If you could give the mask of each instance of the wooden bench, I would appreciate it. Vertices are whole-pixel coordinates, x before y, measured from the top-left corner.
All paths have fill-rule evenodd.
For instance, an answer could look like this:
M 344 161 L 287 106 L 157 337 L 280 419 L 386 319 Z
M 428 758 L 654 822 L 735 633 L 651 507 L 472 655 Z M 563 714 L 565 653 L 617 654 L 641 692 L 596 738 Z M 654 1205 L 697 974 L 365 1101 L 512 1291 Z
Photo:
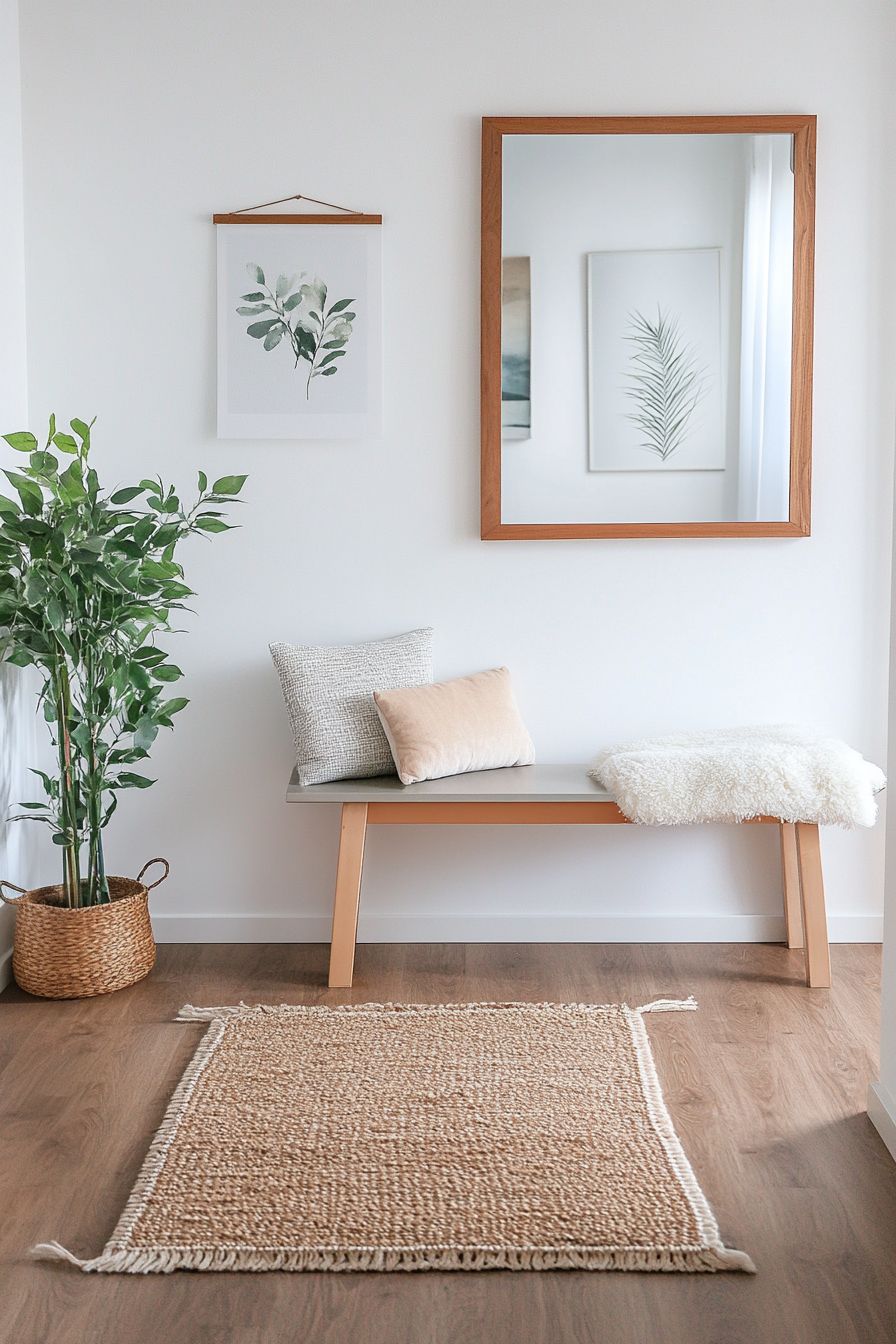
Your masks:
M 585 765 L 536 765 L 470 773 L 404 787 L 396 777 L 379 777 L 302 787 L 294 774 L 287 790 L 287 802 L 303 804 L 338 803 L 342 808 L 341 831 L 336 880 L 329 974 L 329 987 L 350 987 L 352 983 L 365 838 L 367 825 L 581 825 L 630 824 L 613 799 L 588 776 Z M 786 937 L 788 948 L 805 948 L 807 984 L 812 987 L 830 986 L 830 963 L 818 827 L 808 823 L 787 824 L 771 816 L 756 817 L 755 823 L 776 825 L 780 828 Z

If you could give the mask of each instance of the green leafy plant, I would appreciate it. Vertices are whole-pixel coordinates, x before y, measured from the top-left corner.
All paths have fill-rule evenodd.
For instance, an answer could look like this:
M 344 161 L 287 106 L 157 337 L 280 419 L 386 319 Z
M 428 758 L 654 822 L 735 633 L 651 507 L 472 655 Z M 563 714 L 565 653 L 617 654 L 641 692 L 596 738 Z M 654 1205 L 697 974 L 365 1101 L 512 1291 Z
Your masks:
M 268 284 L 262 267 L 250 262 L 247 267 L 250 279 L 260 287 L 241 296 L 242 303 L 236 310 L 239 315 L 253 318 L 246 331 L 251 338 L 262 341 L 264 350 L 272 351 L 284 340 L 292 350 L 296 370 L 301 359 L 309 364 L 305 391 L 309 400 L 313 378 L 334 376 L 338 370 L 338 360 L 344 357 L 356 315 L 351 309 L 354 299 L 342 298 L 326 309 L 327 285 L 319 278 L 305 279 L 306 272 L 291 277 L 281 274 L 272 289 Z
M 655 323 L 636 310 L 629 315 L 628 334 L 624 337 L 633 347 L 625 395 L 635 403 L 635 410 L 625 417 L 636 424 L 643 437 L 638 446 L 666 461 L 685 441 L 694 411 L 706 394 L 705 371 L 700 367 L 694 347 L 687 344 L 682 337 L 678 320 L 665 315 L 658 304 Z
M 169 692 L 183 674 L 157 644 L 158 636 L 172 632 L 171 618 L 192 594 L 174 554 L 180 542 L 191 534 L 214 534 L 231 529 L 216 505 L 234 502 L 247 477 L 226 475 L 209 486 L 206 474 L 199 472 L 197 500 L 188 509 L 159 476 L 106 495 L 89 460 L 91 425 L 74 418 L 70 433 L 59 431 L 53 416 L 44 448 L 28 431 L 3 435 L 7 445 L 26 456 L 22 469 L 3 471 L 16 497 L 0 496 L 0 660 L 21 666 L 36 665 L 43 679 L 39 697 L 58 763 L 53 775 L 37 770 L 47 801 L 23 803 L 19 819 L 31 818 L 47 824 L 62 851 L 64 898 L 70 908 L 110 901 L 101 839 L 122 790 L 148 788 L 154 781 L 132 768 L 147 757 L 160 728 L 173 728 L 173 719 L 189 702 Z

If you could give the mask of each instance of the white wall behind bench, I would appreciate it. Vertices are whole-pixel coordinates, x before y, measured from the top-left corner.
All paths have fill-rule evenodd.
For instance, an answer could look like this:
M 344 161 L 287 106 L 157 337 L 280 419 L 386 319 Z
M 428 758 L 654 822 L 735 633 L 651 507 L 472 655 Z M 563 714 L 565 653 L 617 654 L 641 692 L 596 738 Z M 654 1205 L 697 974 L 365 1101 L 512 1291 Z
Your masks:
M 345 0 L 337 5 L 231 1 L 26 0 L 22 21 L 31 414 L 98 415 L 96 460 L 106 480 L 131 481 L 157 469 L 189 485 L 196 469 L 250 472 L 241 531 L 193 548 L 187 558 L 199 608 L 177 650 L 194 703 L 155 754 L 156 788 L 125 800 L 110 836 L 110 868 L 130 874 L 152 853 L 170 856 L 174 875 L 153 900 L 163 938 L 322 938 L 331 895 L 337 816 L 283 804 L 292 746 L 266 646 L 269 640 L 348 641 L 434 624 L 438 677 L 507 662 L 542 760 L 584 758 L 605 741 L 659 730 L 794 718 L 825 725 L 880 761 L 886 738 L 886 630 L 894 335 L 881 274 L 887 241 L 881 178 L 889 169 L 881 115 L 890 80 L 891 0 L 759 0 L 747 7 L 692 0 L 573 0 L 433 5 Z M 794 112 L 820 113 L 814 536 L 806 541 L 483 543 L 478 540 L 478 144 L 481 113 Z M 780 901 L 775 833 L 764 828 L 658 834 L 627 829 L 501 831 L 444 829 L 371 835 L 361 937 L 720 938 L 777 934 Z M 209 215 L 299 190 L 384 214 L 386 431 L 379 443 L 218 443 L 214 436 L 214 237 Z M 882 832 L 824 838 L 835 937 L 875 937 L 880 909 Z

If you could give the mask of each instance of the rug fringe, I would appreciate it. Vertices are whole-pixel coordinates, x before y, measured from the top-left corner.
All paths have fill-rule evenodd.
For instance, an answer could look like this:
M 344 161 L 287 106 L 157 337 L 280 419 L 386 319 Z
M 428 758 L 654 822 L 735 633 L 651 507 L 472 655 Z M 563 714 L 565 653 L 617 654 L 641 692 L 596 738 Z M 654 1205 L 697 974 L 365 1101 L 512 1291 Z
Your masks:
M 32 1247 L 30 1254 L 34 1259 L 51 1261 L 56 1260 L 64 1261 L 71 1264 L 80 1269 L 87 1271 L 97 1266 L 97 1261 L 78 1258 L 55 1240 L 45 1243 L 41 1243 Z
M 183 1005 L 173 1020 L 178 1022 L 189 1021 L 201 1021 L 208 1022 L 239 1015 L 250 1006 L 242 1002 L 239 1006 L 197 1007 L 191 1004 Z
M 624 1006 L 617 1003 L 607 1004 L 505 1001 L 490 1001 L 455 1003 L 396 1003 L 392 1002 L 324 1005 L 318 1004 L 252 1004 L 242 1001 L 238 1005 L 202 1007 L 189 1004 L 183 1005 L 174 1020 L 180 1022 L 193 1021 L 210 1022 L 250 1015 L 263 1015 L 269 1013 L 291 1013 L 309 1015 L 352 1014 L 372 1011 L 402 1013 L 458 1014 L 486 1009 L 551 1009 L 562 1008 L 600 1012 L 618 1011 Z M 697 1011 L 698 1004 L 692 994 L 686 1000 L 658 999 L 634 1009 L 638 1013 L 648 1013 L 678 1011 Z
M 108 1251 L 93 1259 L 79 1259 L 55 1241 L 38 1245 L 31 1252 L 37 1259 L 65 1261 L 85 1272 L 142 1274 L 195 1270 L 209 1272 L 331 1271 L 350 1272 L 484 1271 L 493 1270 L 531 1271 L 564 1269 L 708 1273 L 735 1270 L 755 1274 L 755 1265 L 745 1253 L 722 1246 L 677 1250 L 604 1248 L 502 1248 L 498 1247 L 304 1248 L 254 1250 L 247 1248 L 146 1248 Z
M 640 1014 L 679 1011 L 695 1011 L 699 1008 L 697 1002 L 692 994 L 686 999 L 682 1000 L 666 999 L 658 999 L 637 1008 L 634 1011 Z

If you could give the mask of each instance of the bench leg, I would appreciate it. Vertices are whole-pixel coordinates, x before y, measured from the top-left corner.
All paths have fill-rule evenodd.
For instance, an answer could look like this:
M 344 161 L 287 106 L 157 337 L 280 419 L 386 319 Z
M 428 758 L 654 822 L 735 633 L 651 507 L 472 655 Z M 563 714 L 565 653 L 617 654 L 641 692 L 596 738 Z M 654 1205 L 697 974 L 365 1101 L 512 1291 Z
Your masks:
M 801 891 L 803 924 L 805 935 L 807 982 L 810 987 L 829 987 L 831 983 L 830 957 L 823 884 L 819 832 L 817 824 L 796 823 L 795 828 Z
M 329 972 L 329 987 L 351 987 L 352 983 L 368 805 L 364 803 L 343 803 L 334 905 Z
M 802 921 L 800 883 L 795 824 L 782 822 L 780 826 L 786 940 L 788 948 L 793 949 L 803 948 L 804 944 Z

